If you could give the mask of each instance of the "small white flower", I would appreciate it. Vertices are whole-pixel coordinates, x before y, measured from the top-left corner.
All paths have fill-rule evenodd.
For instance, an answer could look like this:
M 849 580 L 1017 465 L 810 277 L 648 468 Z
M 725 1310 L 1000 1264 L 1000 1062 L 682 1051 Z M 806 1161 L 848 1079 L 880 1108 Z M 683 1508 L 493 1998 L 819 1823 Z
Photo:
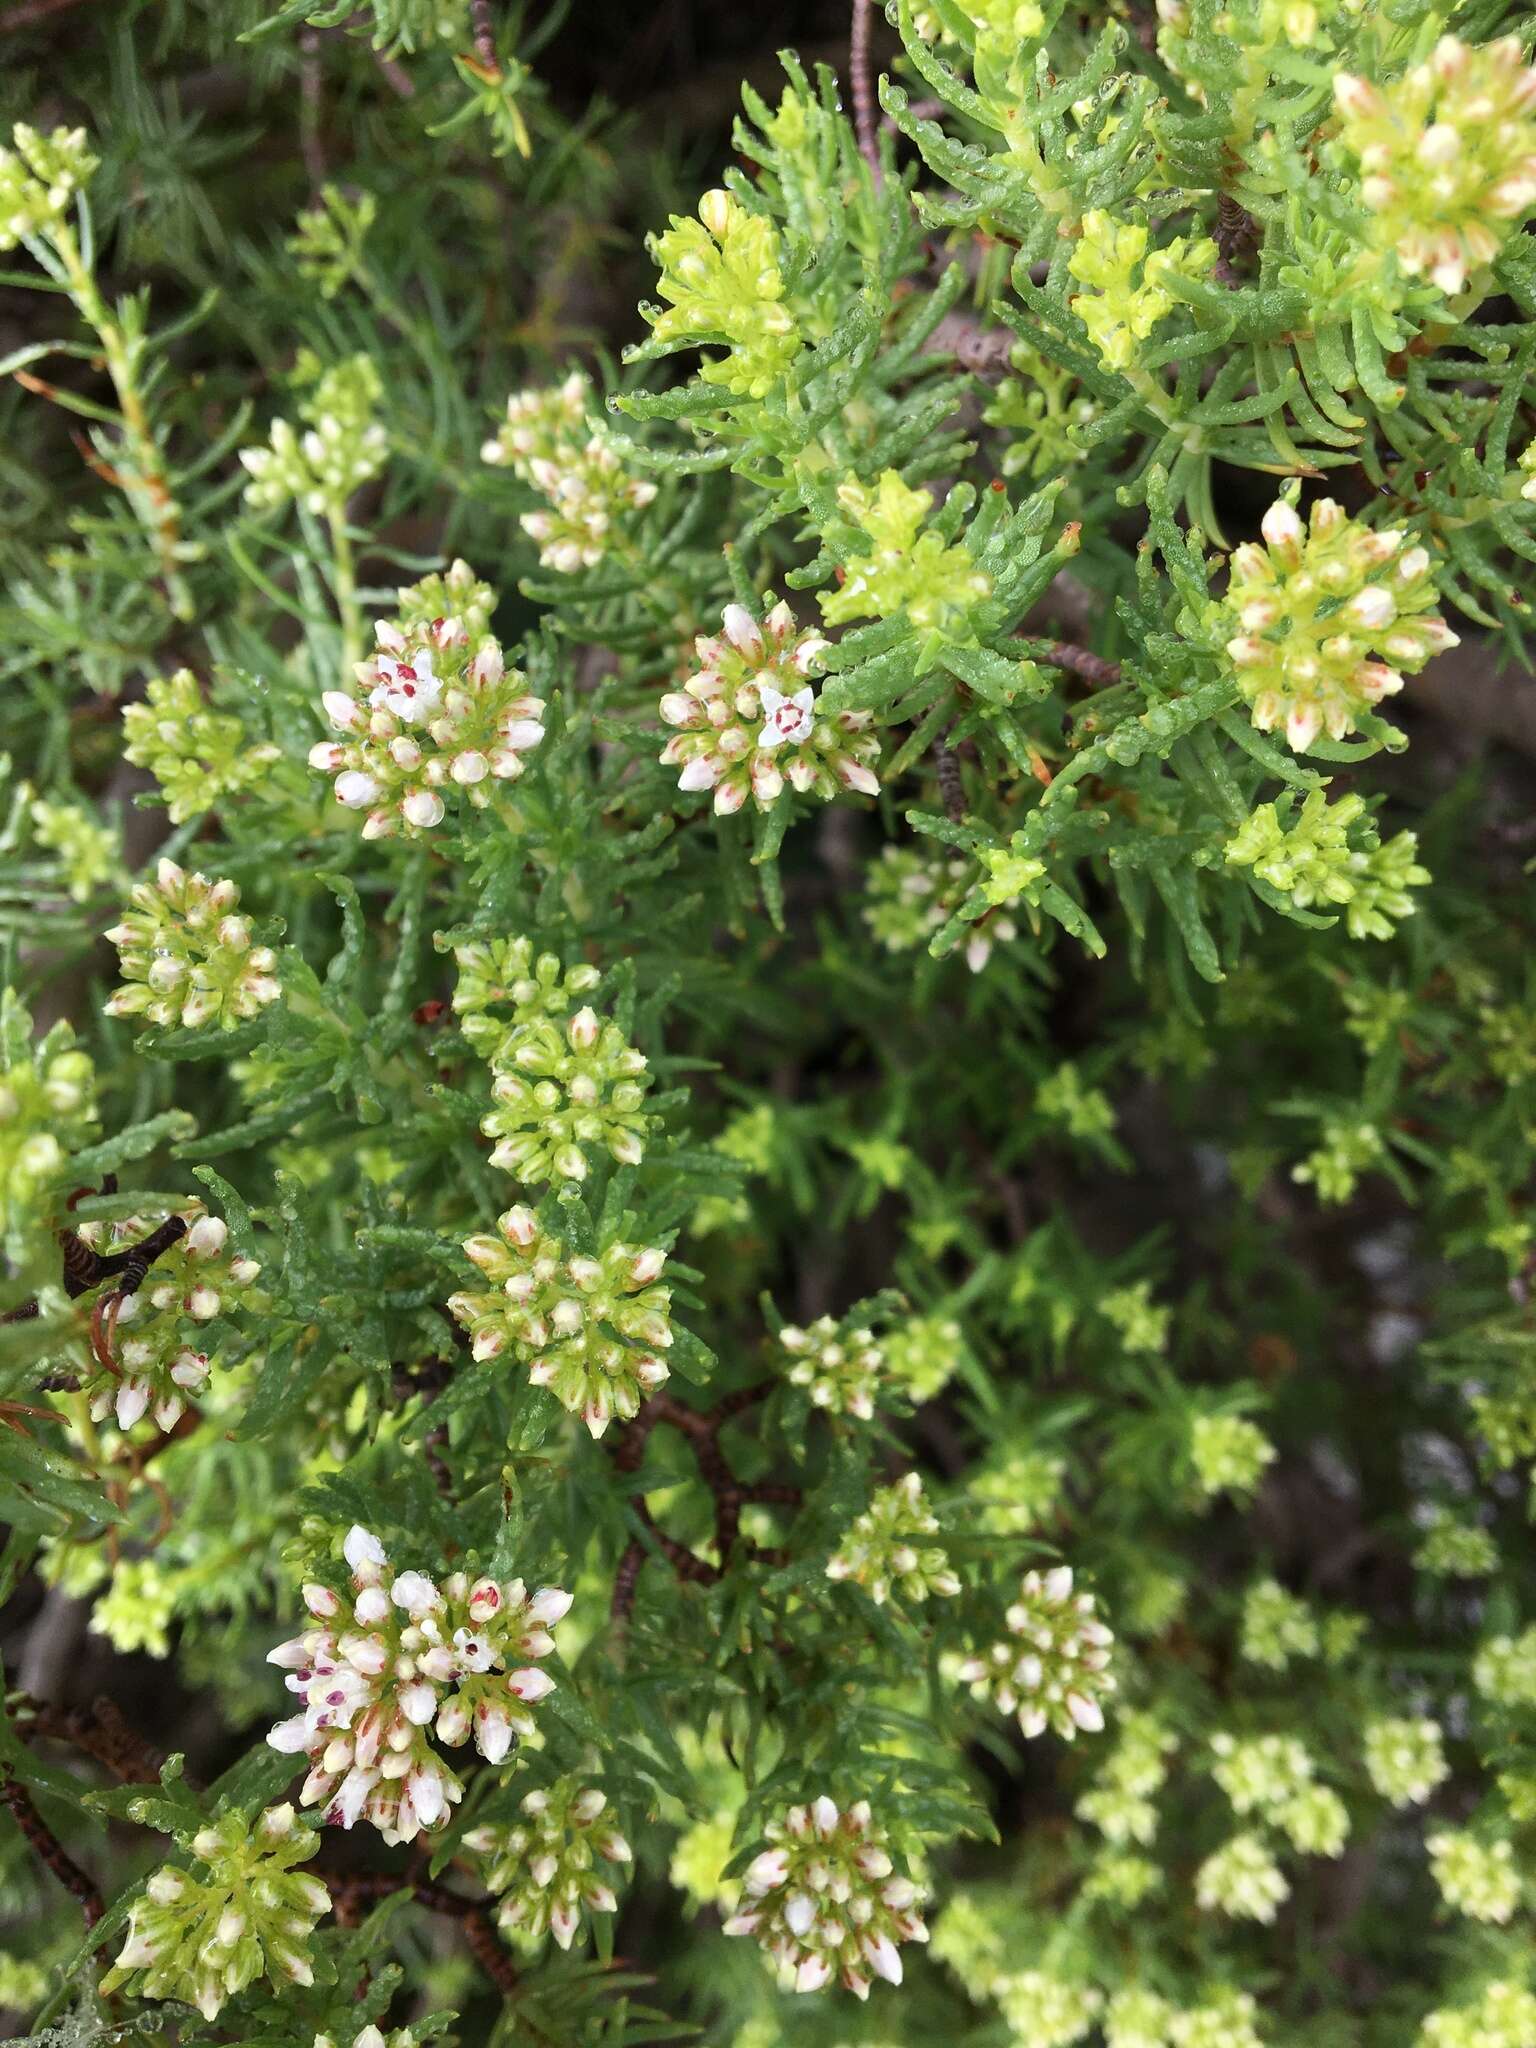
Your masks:
M 348 770 L 338 776 L 335 785 L 335 794 L 338 801 L 348 808 L 361 809 L 373 803 L 380 793 L 382 787 L 375 777 L 362 770 Z
M 115 1398 L 115 1410 L 118 1427 L 126 1432 L 140 1420 L 149 1406 L 151 1388 L 148 1380 L 131 1378 L 120 1381 Z
M 372 1576 L 372 1569 L 383 1567 L 387 1561 L 383 1546 L 378 1538 L 358 1525 L 353 1525 L 344 1541 L 343 1552 L 346 1561 L 355 1576 Z
M 475 1672 L 484 1672 L 492 1667 L 493 1653 L 485 1640 L 464 1627 L 455 1631 L 453 1640 L 463 1669 Z
M 542 1699 L 555 1689 L 555 1682 L 543 1672 L 531 1667 L 513 1671 L 508 1678 L 508 1690 L 517 1698 L 524 1701 L 536 1701 Z
M 406 724 L 423 724 L 436 710 L 441 700 L 442 684 L 434 672 L 431 650 L 424 648 L 414 653 L 408 663 L 390 655 L 380 655 L 375 664 L 381 679 L 371 690 L 368 701 L 373 708 L 385 708 Z
M 487 1761 L 495 1765 L 503 1761 L 510 1747 L 512 1732 L 512 1723 L 508 1712 L 483 1702 L 475 1711 L 474 1724 L 476 1746 Z
M 441 1595 L 432 1580 L 422 1573 L 407 1571 L 397 1576 L 391 1588 L 391 1596 L 395 1604 L 414 1616 L 424 1615 L 441 1605 Z
M 420 828 L 429 828 L 441 822 L 445 812 L 444 800 L 433 790 L 417 789 L 409 792 L 402 801 L 401 812 L 409 823 Z
M 760 749 L 771 750 L 783 744 L 799 745 L 809 738 L 813 729 L 814 690 L 808 685 L 789 698 L 767 684 L 761 684 L 758 693 L 766 719 L 756 743 Z
M 538 1590 L 527 1609 L 527 1618 L 537 1625 L 552 1625 L 565 1617 L 573 1603 L 573 1594 L 557 1587 L 545 1587 Z

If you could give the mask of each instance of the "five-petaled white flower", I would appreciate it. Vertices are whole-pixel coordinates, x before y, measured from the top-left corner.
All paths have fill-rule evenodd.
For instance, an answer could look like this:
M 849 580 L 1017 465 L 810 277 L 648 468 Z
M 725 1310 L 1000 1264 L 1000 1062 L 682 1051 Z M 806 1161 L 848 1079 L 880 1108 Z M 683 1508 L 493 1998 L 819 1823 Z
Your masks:
M 369 693 L 371 707 L 386 709 L 407 724 L 422 724 L 435 712 L 441 699 L 442 682 L 434 673 L 431 649 L 423 648 L 414 653 L 409 663 L 388 655 L 380 655 L 375 663 L 381 679 Z
M 759 684 L 758 693 L 765 721 L 757 740 L 758 749 L 770 750 L 786 743 L 798 746 L 810 738 L 813 728 L 814 690 L 808 685 L 790 697 L 764 684 Z

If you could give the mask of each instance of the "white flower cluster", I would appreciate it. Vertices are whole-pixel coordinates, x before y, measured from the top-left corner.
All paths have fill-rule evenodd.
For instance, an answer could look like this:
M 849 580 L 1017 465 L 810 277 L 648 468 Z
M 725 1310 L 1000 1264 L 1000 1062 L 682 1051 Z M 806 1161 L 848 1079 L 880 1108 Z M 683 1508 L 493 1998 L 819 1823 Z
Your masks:
M 1394 252 L 1399 267 L 1411 277 L 1425 275 L 1451 299 L 1497 258 L 1501 245 L 1536 204 L 1536 68 L 1528 67 L 1520 39 L 1512 35 L 1475 48 L 1448 34 L 1440 38 L 1430 57 L 1384 88 L 1348 73 L 1333 80 L 1342 145 L 1359 161 L 1361 199 L 1371 217 L 1373 243 Z
M 1226 1492 L 1241 1495 L 1250 1494 L 1277 1453 L 1272 1443 L 1254 1423 L 1235 1414 L 1198 1414 L 1191 1420 L 1189 1454 L 1199 1492 L 1208 1499 Z
M 1520 1902 L 1522 1886 L 1512 1844 L 1506 1840 L 1484 1841 L 1469 1830 L 1442 1829 L 1427 1839 L 1433 1876 L 1448 1905 L 1472 1919 L 1501 1924 L 1509 1920 Z
M 529 1707 L 554 1689 L 554 1681 L 534 1666 L 555 1648 L 547 1628 L 568 1613 L 573 1596 L 549 1586 L 530 1597 L 521 1579 L 502 1584 L 456 1572 L 439 1585 L 420 1571 L 394 1572 L 378 1538 L 354 1525 L 343 1546 L 352 1581 L 348 1597 L 323 1584 L 306 1584 L 303 1597 L 316 1625 L 270 1652 L 268 1661 L 288 1669 L 287 1687 L 303 1702 L 303 1712 L 273 1728 L 267 1741 L 279 1751 L 307 1754 L 312 1765 L 301 1795 L 304 1805 L 325 1804 L 327 1819 L 349 1828 L 363 1816 L 390 1842 L 408 1841 L 446 1819 L 464 1786 L 427 1740 L 431 1729 L 450 1748 L 470 1738 L 488 1763 L 502 1763 L 515 1735 L 526 1738 L 536 1729 Z
M 1131 1842 L 1149 1845 L 1156 1835 L 1158 1816 L 1153 1800 L 1168 1779 L 1168 1758 L 1177 1747 L 1177 1737 L 1146 1711 L 1131 1711 L 1118 1720 L 1119 1740 L 1099 1771 L 1093 1787 L 1079 1798 L 1075 1810 L 1080 1817 L 1100 1829 L 1110 1842 L 1122 1847 Z
M 384 393 L 373 359 L 361 353 L 323 371 L 316 362 L 310 366 L 318 373 L 313 390 L 300 406 L 301 429 L 282 417 L 272 423 L 268 444 L 240 451 L 240 460 L 252 479 L 245 488 L 245 500 L 256 510 L 277 510 L 294 499 L 312 513 L 338 515 L 350 495 L 382 469 L 389 447 L 386 429 L 372 416 Z
M 869 1803 L 861 1800 L 842 1812 L 824 1795 L 808 1805 L 796 1805 L 764 1830 L 771 1846 L 756 1857 L 744 1874 L 741 1907 L 724 1925 L 726 1935 L 754 1935 L 778 1965 L 785 1986 L 805 1993 L 822 1988 L 835 1977 L 863 2000 L 875 1976 L 899 1985 L 903 1974 L 898 1945 L 908 1940 L 927 1941 L 928 1931 L 917 1910 L 917 1888 L 909 1879 L 895 1875 L 886 1835 L 874 1824 Z
M 880 756 L 869 713 L 846 711 L 831 717 L 818 714 L 815 691 L 806 678 L 818 669 L 828 644 L 819 632 L 800 633 L 788 604 L 778 603 L 760 625 L 740 603 L 726 606 L 721 636 L 699 636 L 695 643 L 696 671 L 659 701 L 661 717 L 676 730 L 659 757 L 663 766 L 682 766 L 677 785 L 682 791 L 714 791 L 714 810 L 723 815 L 741 810 L 750 797 L 760 810 L 769 809 L 788 787 L 829 800 L 843 788 L 871 796 L 878 793 L 879 781 L 868 763 Z
M 1061 1978 L 1037 1968 L 998 1976 L 992 1991 L 1016 2042 L 1028 2042 L 1031 2048 L 1069 2048 L 1090 2030 L 1103 2004 L 1103 1994 L 1092 1986 Z
M 1241 629 L 1224 644 L 1255 725 L 1264 732 L 1281 725 L 1292 748 L 1304 752 L 1322 731 L 1342 740 L 1374 705 L 1403 689 L 1404 672 L 1418 672 L 1434 654 L 1457 645 L 1457 635 L 1431 610 L 1437 600 L 1430 553 L 1400 530 L 1371 530 L 1348 516 L 1337 502 L 1324 498 L 1312 505 L 1306 526 L 1290 502 L 1278 499 L 1262 517 L 1263 546 L 1247 542 L 1234 551 L 1224 611 Z
M 65 222 L 77 191 L 88 182 L 98 162 L 88 151 L 85 129 L 56 127 L 47 137 L 25 123 L 16 123 L 12 131 L 13 149 L 0 149 L 0 253 L 55 230 Z
M 151 1409 L 160 1429 L 171 1430 L 184 1412 L 185 1401 L 207 1382 L 212 1364 L 207 1353 L 186 1342 L 185 1320 L 202 1325 L 229 1311 L 230 1299 L 251 1286 L 261 1270 L 259 1262 L 227 1251 L 228 1230 L 222 1218 L 189 1211 L 187 1233 L 157 1260 L 139 1289 L 121 1300 L 115 1316 L 115 1351 L 121 1374 L 102 1371 L 81 1383 L 96 1422 L 114 1414 L 119 1429 L 129 1430 Z M 94 1251 L 119 1254 L 152 1233 L 156 1222 L 138 1215 L 112 1224 L 85 1223 L 78 1234 Z
M 808 1390 L 812 1404 L 830 1413 L 849 1415 L 865 1422 L 873 1418 L 875 1397 L 885 1374 L 884 1354 L 872 1330 L 865 1326 L 849 1328 L 825 1314 L 806 1328 L 786 1324 L 779 1332 L 778 1343 L 788 1358 L 787 1376 L 791 1384 Z
M 647 1061 L 613 1019 L 601 1019 L 589 1004 L 570 1014 L 573 1003 L 596 987 L 601 977 L 588 965 L 565 968 L 554 954 L 535 955 L 526 937 L 453 944 L 459 975 L 453 1002 L 465 1037 L 491 1066 L 494 1107 L 481 1121 L 482 1132 L 496 1140 L 489 1162 L 529 1185 L 555 1180 L 580 1183 L 589 1173 L 589 1153 L 600 1148 L 621 1164 L 634 1165 L 643 1157 L 650 1119 L 641 1105 L 651 1082 Z
M 387 2035 L 376 2025 L 369 2024 L 358 2030 L 351 2040 L 349 2048 L 413 2048 L 414 2038 L 409 2029 L 403 2028 L 395 2030 Z M 323 2034 L 316 2034 L 311 2048 L 338 2048 L 333 2037 Z
M 1201 1910 L 1222 1912 L 1233 1918 L 1270 1923 L 1291 1889 L 1264 1838 L 1253 1830 L 1236 1835 L 1202 1863 L 1196 1874 L 1196 1899 Z
M 1364 1755 L 1367 1772 L 1375 1789 L 1399 1809 L 1426 1802 L 1449 1773 L 1439 1723 L 1428 1717 L 1409 1718 L 1389 1717 L 1369 1723 L 1364 1732 Z
M 965 859 L 929 853 L 917 847 L 887 844 L 866 869 L 866 899 L 860 915 L 878 944 L 891 952 L 907 951 L 926 944 L 968 894 L 975 866 Z M 965 962 L 973 974 L 982 972 L 998 943 L 1009 944 L 1020 935 L 1016 920 L 1008 913 L 1015 897 L 990 910 L 970 928 L 964 948 Z
M 602 1435 L 613 1418 L 632 1419 L 642 1400 L 670 1377 L 665 1360 L 656 1354 L 671 1346 L 670 1289 L 656 1284 L 666 1264 L 663 1250 L 611 1240 L 593 1256 L 574 1252 L 564 1241 L 541 1230 L 533 1211 L 519 1204 L 498 1218 L 498 1235 L 479 1234 L 464 1241 L 464 1251 L 497 1292 L 456 1292 L 447 1303 L 450 1312 L 469 1332 L 476 1361 L 509 1353 L 527 1367 L 531 1384 L 549 1387 L 569 1413 L 579 1413 L 594 1438 Z
M 525 770 L 524 755 L 544 740 L 544 703 L 525 689 L 521 671 L 507 666 L 499 642 L 487 632 L 472 634 L 461 618 L 449 616 L 427 620 L 377 621 L 377 652 L 356 666 L 354 687 L 323 692 L 325 714 L 341 740 L 317 742 L 308 755 L 311 767 L 334 778 L 334 796 L 346 809 L 366 811 L 363 837 L 414 836 L 441 823 L 446 813 L 445 794 L 459 793 L 475 808 L 485 807 L 499 784 L 515 781 Z
M 1419 2035 L 1419 2048 L 1531 2048 L 1536 2041 L 1536 1995 L 1518 1983 L 1497 1979 L 1487 1983 L 1475 2003 L 1435 2012 L 1426 2017 Z
M 483 1859 L 485 1885 L 503 1897 L 497 1912 L 498 1924 L 509 1933 L 537 1942 L 549 1931 L 562 1949 L 570 1949 L 584 1910 L 590 1913 L 614 1913 L 618 1901 L 612 1886 L 593 1868 L 596 1858 L 619 1865 L 633 1860 L 630 1845 L 608 1817 L 606 1796 L 570 1777 L 528 1792 L 519 1803 L 524 1820 L 514 1825 L 485 1824 L 465 1835 L 464 1846 Z
M 1223 1731 L 1211 1739 L 1216 1758 L 1212 1773 L 1238 1815 L 1256 1814 L 1285 1833 L 1301 1854 L 1340 1855 L 1348 1835 L 1348 1815 L 1341 1799 L 1330 1788 L 1315 1783 L 1313 1759 L 1299 1739 L 1275 1733 L 1241 1740 Z
M 1536 1625 L 1516 1636 L 1502 1635 L 1489 1638 L 1479 1649 L 1473 1663 L 1473 1682 L 1477 1691 L 1497 1705 L 1511 1707 L 1536 1706 Z
M 1264 2048 L 1257 2026 L 1258 2008 L 1253 1996 L 1225 1987 L 1199 2005 L 1180 2009 L 1158 1994 L 1138 1988 L 1129 1988 L 1116 1993 L 1104 2017 L 1105 2048 Z
M 966 1348 L 960 1324 L 946 1315 L 913 1315 L 883 1337 L 886 1367 L 889 1376 L 916 1405 L 933 1399 L 951 1380 L 966 1358 Z
M 1285 1670 L 1293 1658 L 1317 1656 L 1322 1643 L 1317 1620 L 1307 1604 L 1274 1579 L 1257 1580 L 1245 1594 L 1241 1630 L 1241 1653 L 1245 1660 L 1270 1670 Z
M 1313 1779 L 1313 1760 L 1293 1735 L 1255 1735 L 1240 1743 L 1234 1735 L 1214 1735 L 1209 1743 L 1217 1757 L 1210 1774 L 1233 1803 L 1233 1812 L 1274 1812 Z
M 628 513 L 643 508 L 655 498 L 656 486 L 648 480 L 628 478 L 612 438 L 590 415 L 591 390 L 587 378 L 575 371 L 558 387 L 527 390 L 509 397 L 506 421 L 495 436 L 482 444 L 481 459 L 492 466 L 505 466 L 549 500 L 549 508 L 522 515 L 522 529 L 539 544 L 541 564 L 566 574 L 597 565 L 610 552 L 614 525 Z
M 949 1598 L 959 1593 L 961 1583 L 940 1545 L 922 1545 L 922 1539 L 938 1534 L 941 1525 L 925 1499 L 920 1475 L 910 1471 L 900 1480 L 876 1493 L 869 1508 L 846 1530 L 840 1548 L 828 1561 L 825 1574 L 835 1581 L 849 1580 L 862 1587 L 877 1604 L 883 1604 L 892 1592 L 917 1603 L 931 1594 Z
M 169 858 L 159 860 L 154 881 L 134 885 L 124 918 L 104 934 L 119 950 L 123 984 L 106 1003 L 107 1014 L 139 1018 L 152 1025 L 194 1029 L 214 1022 L 226 1030 L 252 1017 L 281 994 L 276 955 L 269 946 L 253 944 L 252 920 L 237 911 L 241 893 L 236 882 L 187 872 Z
M 1016 1714 L 1024 1737 L 1035 1738 L 1050 1728 L 1070 1742 L 1079 1730 L 1098 1733 L 1104 1726 L 1103 1698 L 1116 1688 L 1109 1667 L 1113 1633 L 1096 1617 L 1094 1595 L 1074 1590 L 1074 1570 L 1065 1565 L 1024 1574 L 1019 1599 L 1006 1612 L 1009 1635 L 993 1644 L 985 1654 L 965 1659 L 958 1674 L 978 1699 L 988 1699 L 1005 1714 Z
M 206 1875 L 166 1864 L 152 1874 L 132 1906 L 124 1945 L 100 1986 L 105 1994 L 124 1987 L 135 1997 L 181 2001 L 196 2006 L 207 2021 L 215 2019 L 226 2002 L 265 1973 L 275 1988 L 315 1981 L 308 1941 L 320 1917 L 331 1909 L 331 1895 L 322 1880 L 296 1867 L 312 1858 L 320 1845 L 317 1831 L 300 1824 L 292 1806 L 283 1803 L 253 1819 L 233 1808 L 196 1832 L 186 1844 Z

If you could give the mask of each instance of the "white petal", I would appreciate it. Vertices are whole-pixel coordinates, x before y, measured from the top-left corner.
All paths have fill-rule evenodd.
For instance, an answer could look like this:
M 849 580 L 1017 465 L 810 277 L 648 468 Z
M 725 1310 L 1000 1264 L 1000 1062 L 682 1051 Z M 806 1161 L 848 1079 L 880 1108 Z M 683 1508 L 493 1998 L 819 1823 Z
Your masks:
M 750 657 L 761 657 L 764 645 L 760 630 L 748 611 L 738 603 L 725 606 L 722 623 L 726 637 L 739 652 Z
M 709 756 L 696 758 L 686 763 L 679 777 L 678 788 L 687 791 L 700 791 L 712 788 L 718 780 L 721 771 L 720 765 Z
M 141 1379 L 129 1379 L 120 1382 L 116 1392 L 115 1407 L 116 1419 L 120 1429 L 127 1430 L 140 1420 L 148 1408 L 151 1390 L 148 1381 Z
M 344 1541 L 343 1552 L 345 1560 L 355 1575 L 361 1573 L 365 1567 L 383 1567 L 387 1562 L 386 1554 L 379 1539 L 358 1525 L 353 1525 Z

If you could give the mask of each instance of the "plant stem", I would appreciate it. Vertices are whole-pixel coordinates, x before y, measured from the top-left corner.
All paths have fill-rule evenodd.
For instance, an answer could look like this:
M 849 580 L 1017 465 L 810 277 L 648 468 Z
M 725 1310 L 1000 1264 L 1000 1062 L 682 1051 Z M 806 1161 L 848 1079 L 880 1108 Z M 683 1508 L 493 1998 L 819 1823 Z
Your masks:
M 195 616 L 195 604 L 179 565 L 181 533 L 181 511 L 169 484 L 158 440 L 138 387 L 138 365 L 142 345 L 118 322 L 81 255 L 73 230 L 62 223 L 54 230 L 53 239 L 74 305 L 101 341 L 105 365 L 118 399 L 131 466 L 114 468 L 112 479 L 120 486 L 154 547 L 166 595 L 175 617 L 186 622 Z
M 343 502 L 328 504 L 326 513 L 332 544 L 334 570 L 333 589 L 340 617 L 342 634 L 343 673 L 348 676 L 364 654 L 363 620 L 356 589 L 355 560 Z

